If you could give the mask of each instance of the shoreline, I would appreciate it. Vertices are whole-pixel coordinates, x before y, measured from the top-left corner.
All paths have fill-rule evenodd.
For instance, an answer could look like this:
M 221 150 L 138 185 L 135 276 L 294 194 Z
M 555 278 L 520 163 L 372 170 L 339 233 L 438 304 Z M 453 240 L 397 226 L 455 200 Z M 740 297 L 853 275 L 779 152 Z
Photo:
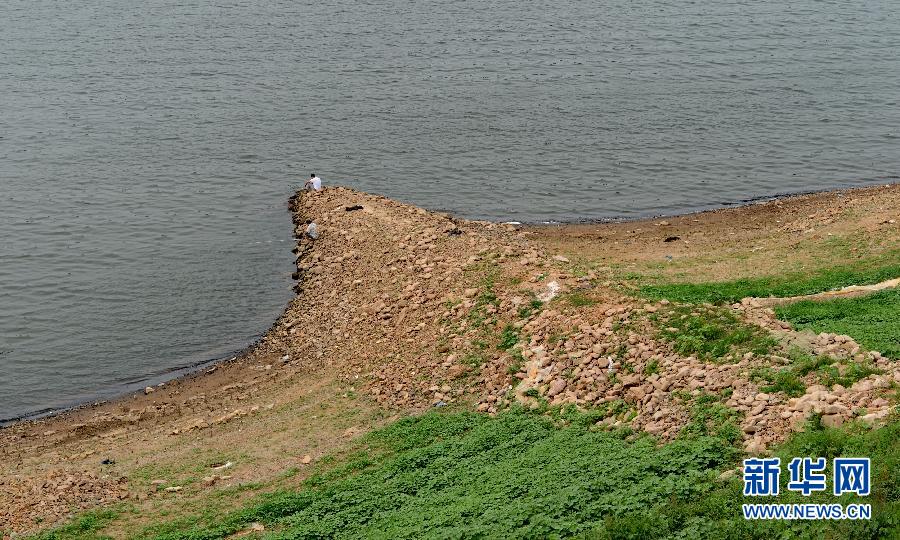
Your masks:
M 243 486 L 294 486 L 318 468 L 306 466 L 347 447 L 349 441 L 388 422 L 437 407 L 495 414 L 514 401 L 543 396 L 550 405 L 571 404 L 602 408 L 618 402 L 632 412 L 627 418 L 606 417 L 607 427 L 625 426 L 655 435 L 661 442 L 672 440 L 690 419 L 690 411 L 677 395 L 699 389 L 735 388 L 728 405 L 749 414 L 738 428 L 745 451 L 758 454 L 789 435 L 804 414 L 781 397 L 751 408 L 748 404 L 761 390 L 748 371 L 774 363 L 772 355 L 719 365 L 677 353 L 651 326 L 647 314 L 672 308 L 635 295 L 631 273 L 647 272 L 664 280 L 718 281 L 790 271 L 796 263 L 823 264 L 815 256 L 835 239 L 864 247 L 859 258 L 895 253 L 900 209 L 900 184 L 792 197 L 754 205 L 638 222 L 522 227 L 461 219 L 338 186 L 290 199 L 295 238 L 296 294 L 261 339 L 244 353 L 141 392 L 131 392 L 97 405 L 91 403 L 43 418 L 12 423 L 0 431 L 0 531 L 29 531 L 72 518 L 73 508 L 81 512 L 125 501 L 152 514 L 162 507 L 177 514 L 190 501 L 213 496 L 218 489 L 255 490 Z M 877 393 L 887 376 L 873 375 L 866 388 L 847 389 L 840 412 L 862 407 L 877 421 L 885 408 Z M 811 338 L 785 328 L 766 311 L 743 305 L 731 309 L 748 324 L 801 344 Z M 619 379 L 603 376 L 611 354 L 622 356 L 617 369 L 633 369 Z M 313 242 L 302 236 L 306 217 L 318 223 L 321 237 Z M 851 348 L 852 341 L 813 346 Z M 884 363 L 885 358 L 872 354 L 865 358 Z M 215 468 L 233 463 L 227 474 Z M 520 356 L 510 353 L 509 338 Z
M 899 181 L 893 183 L 831 189 L 760 197 L 699 211 L 671 215 L 661 214 L 649 217 L 629 218 L 613 218 L 598 220 L 580 220 L 537 223 L 529 222 L 515 223 L 514 227 L 544 235 L 552 230 L 551 234 L 579 234 L 586 228 L 601 226 L 631 226 L 643 224 L 649 225 L 661 219 L 685 222 L 699 217 L 726 214 L 730 212 L 743 212 L 772 205 L 783 205 L 823 198 L 828 199 L 837 198 L 856 193 L 866 193 L 873 190 L 890 189 L 900 186 Z M 0 420 L 0 431 L 24 423 L 52 420 L 76 412 L 124 401 L 141 392 L 140 386 L 155 380 L 153 387 L 162 387 L 172 382 L 189 380 L 202 375 L 204 370 L 240 361 L 258 347 L 268 334 L 274 330 L 296 298 L 287 301 L 280 316 L 276 319 L 248 345 L 218 358 L 207 359 L 192 365 L 171 369 L 179 374 L 172 377 L 155 377 L 147 379 L 132 390 L 126 390 L 106 398 L 96 397 L 63 407 L 26 413 L 16 417 Z M 305 219 L 297 214 L 299 207 L 297 203 L 300 190 L 289 197 L 286 206 L 295 228 Z M 443 212 L 427 211 L 448 216 L 455 221 L 504 225 L 511 222 L 495 222 L 462 218 Z M 293 289 L 297 294 L 300 284 L 300 276 L 296 271 L 292 277 L 294 281 Z M 300 237 L 295 234 L 296 246 L 290 250 L 299 256 L 298 249 Z M 385 196 L 359 192 L 374 197 L 391 200 Z M 349 189 L 340 185 L 332 188 Z
M 640 222 L 671 218 L 685 218 L 715 212 L 747 208 L 796 198 L 822 196 L 850 192 L 862 191 L 881 188 L 889 188 L 900 184 L 900 177 L 886 177 L 885 180 L 893 180 L 888 183 L 874 183 L 862 186 L 847 186 L 805 191 L 781 193 L 770 195 L 763 195 L 733 202 L 719 203 L 712 205 L 699 207 L 700 209 L 685 212 L 668 214 L 664 213 L 635 217 L 618 217 L 589 219 L 575 219 L 564 221 L 538 222 L 524 221 L 516 224 L 526 227 L 560 226 L 596 225 Z

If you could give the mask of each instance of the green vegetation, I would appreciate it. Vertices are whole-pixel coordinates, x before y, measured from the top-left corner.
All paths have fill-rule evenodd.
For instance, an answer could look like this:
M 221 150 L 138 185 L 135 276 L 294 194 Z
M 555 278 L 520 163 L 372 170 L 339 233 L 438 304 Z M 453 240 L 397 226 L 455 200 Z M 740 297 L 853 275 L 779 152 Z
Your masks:
M 498 349 L 503 350 L 509 350 L 517 344 L 519 340 L 519 332 L 513 325 L 506 325 L 499 338 Z
M 779 318 L 790 322 L 798 329 L 811 329 L 817 332 L 825 332 L 849 335 L 866 348 L 878 351 L 890 358 L 900 359 L 900 289 L 881 291 L 870 295 L 856 298 L 825 301 L 803 301 L 776 308 L 776 313 Z
M 135 536 L 141 538 L 199 540 L 223 538 L 248 529 L 252 523 L 264 523 L 269 538 L 391 538 L 506 537 L 671 538 L 752 539 L 799 538 L 862 539 L 893 538 L 900 533 L 900 420 L 874 430 L 853 423 L 840 429 L 824 429 L 816 423 L 774 451 L 786 463 L 795 456 L 822 456 L 830 462 L 834 456 L 871 456 L 873 495 L 861 499 L 849 494 L 836 499 L 827 491 L 806 497 L 786 489 L 789 474 L 781 474 L 781 495 L 754 502 L 805 503 L 872 503 L 872 521 L 746 521 L 741 514 L 742 482 L 736 474 L 729 480 L 718 479 L 720 473 L 736 467 L 741 456 L 734 443 L 737 415 L 722 405 L 716 395 L 702 394 L 692 400 L 692 421 L 678 440 L 659 446 L 652 437 L 631 435 L 628 430 L 602 431 L 593 425 L 601 414 L 582 413 L 573 408 L 542 409 L 539 414 L 516 408 L 492 417 L 470 413 L 432 413 L 403 419 L 368 435 L 337 462 L 330 460 L 297 491 L 285 490 L 259 496 L 237 512 L 224 513 L 198 509 L 195 515 L 150 525 Z M 89 513 L 68 525 L 42 534 L 40 539 L 101 538 L 104 525 L 116 517 L 116 512 Z
M 525 363 L 525 359 L 522 353 L 521 349 L 516 349 L 511 351 L 512 360 L 509 364 L 507 369 L 508 375 L 514 375 L 520 371 Z
M 850 387 L 856 382 L 870 375 L 883 373 L 882 371 L 866 364 L 854 362 L 850 362 L 844 366 L 839 367 L 835 366 L 827 366 L 820 369 L 821 373 L 821 383 L 827 386 L 831 387 L 837 384 L 846 387 Z
M 776 371 L 771 368 L 757 368 L 752 374 L 753 378 L 765 380 L 771 384 L 761 387 L 760 390 L 767 393 L 773 393 L 782 392 L 790 397 L 798 397 L 804 394 L 806 390 L 806 386 L 800 378 L 795 370 L 786 368 Z
M 583 293 L 574 292 L 564 295 L 563 297 L 571 306 L 576 307 L 582 307 L 592 305 L 596 303 L 597 301 L 583 294 Z
M 119 511 L 111 509 L 97 510 L 88 512 L 80 516 L 70 523 L 54 529 L 49 530 L 35 537 L 36 540 L 88 539 L 91 538 L 101 538 L 97 533 L 110 522 L 118 517 Z
M 886 258 L 883 263 L 875 267 L 838 267 L 821 269 L 812 273 L 797 273 L 766 277 L 742 279 L 728 282 L 662 284 L 641 286 L 638 292 L 649 299 L 667 299 L 674 302 L 719 304 L 737 302 L 746 297 L 786 297 L 813 294 L 852 285 L 862 285 L 878 283 L 900 276 L 900 264 L 896 263 L 899 255 L 895 254 L 893 258 Z
M 840 361 L 824 355 L 812 355 L 798 348 L 793 348 L 787 356 L 793 362 L 788 366 L 777 371 L 771 368 L 756 368 L 751 374 L 752 378 L 766 381 L 770 384 L 761 388 L 766 393 L 782 392 L 791 398 L 805 394 L 806 386 L 801 379 L 811 373 L 817 373 L 818 383 L 832 388 L 836 383 L 847 388 L 862 378 L 882 372 L 866 363 L 847 361 Z
M 786 490 L 787 474 L 781 476 L 781 495 L 755 502 L 805 503 L 862 502 L 873 504 L 872 521 L 746 521 L 741 514 L 742 482 L 736 475 L 729 480 L 718 479 L 721 472 L 738 466 L 739 452 L 731 443 L 734 413 L 722 408 L 717 396 L 704 394 L 694 399 L 692 422 L 679 440 L 660 446 L 650 436 L 627 436 L 629 431 L 599 432 L 593 424 L 597 417 L 560 407 L 539 415 L 515 408 L 494 418 L 470 413 L 432 413 L 404 419 L 369 435 L 344 459 L 306 480 L 300 491 L 281 491 L 261 496 L 239 511 L 224 515 L 199 510 L 196 516 L 149 526 L 136 536 L 142 538 L 197 540 L 223 538 L 248 529 L 252 523 L 264 523 L 270 538 L 391 538 L 506 537 L 675 538 L 769 539 L 778 538 L 891 538 L 900 532 L 900 421 L 874 431 L 855 425 L 840 429 L 824 429 L 814 424 L 775 451 L 785 464 L 794 456 L 857 456 L 872 457 L 872 496 L 861 499 L 848 494 L 838 499 L 823 491 L 808 497 Z M 45 539 L 98 538 L 109 516 L 90 515 L 40 536 Z
M 799 376 L 802 377 L 814 371 L 817 371 L 824 367 L 828 366 L 834 363 L 834 359 L 825 355 L 814 355 L 800 348 L 794 347 L 788 351 L 788 357 L 792 363 L 791 369 Z
M 740 422 L 740 413 L 722 404 L 719 397 L 713 394 L 704 393 L 694 398 L 691 410 L 691 422 L 683 428 L 681 435 L 685 437 L 714 436 L 731 444 L 737 444 L 741 439 L 741 432 L 738 426 Z
M 530 296 L 528 303 L 519 307 L 518 314 L 519 318 L 525 319 L 529 318 L 540 310 L 544 303 L 531 291 L 526 292 Z
M 750 351 L 756 354 L 768 354 L 778 342 L 762 329 L 743 323 L 733 314 L 721 308 L 700 306 L 675 306 L 666 313 L 653 315 L 651 319 L 660 326 L 659 334 L 661 338 L 673 343 L 675 351 L 685 356 L 692 355 L 708 360 L 717 360 L 729 355 L 740 355 Z
M 512 410 L 495 418 L 469 413 L 445 414 L 435 413 L 404 419 L 367 437 L 371 449 L 328 474 L 308 480 L 306 488 L 298 492 L 281 492 L 269 495 L 244 510 L 203 525 L 182 530 L 176 526 L 151 528 L 144 537 L 176 539 L 223 538 L 260 521 L 279 538 L 402 538 L 519 536 L 537 538 L 591 534 L 619 537 L 636 526 L 629 518 L 637 511 L 664 507 L 674 500 L 692 501 L 715 489 L 718 470 L 734 466 L 738 452 L 718 439 L 707 437 L 679 441 L 660 447 L 648 436 L 629 442 L 612 433 L 593 431 L 590 422 L 569 422 L 567 426 L 547 417 Z
M 463 364 L 468 365 L 476 369 L 481 367 L 487 360 L 483 354 L 476 352 L 470 352 L 461 358 L 460 362 Z

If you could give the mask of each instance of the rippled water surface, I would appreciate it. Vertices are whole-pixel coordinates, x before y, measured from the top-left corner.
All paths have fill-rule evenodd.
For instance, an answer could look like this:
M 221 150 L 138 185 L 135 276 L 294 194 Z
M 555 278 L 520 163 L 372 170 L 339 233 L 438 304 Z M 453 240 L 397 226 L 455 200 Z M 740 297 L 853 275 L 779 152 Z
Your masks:
M 750 1 L 719 2 L 653 1 L 349 1 L 3 0 L 0 14 L 0 419 L 111 395 L 171 376 L 172 371 L 233 352 L 265 330 L 290 298 L 290 225 L 284 201 L 312 170 L 329 182 L 346 184 L 470 217 L 528 221 L 629 217 L 694 210 L 780 193 L 889 181 L 900 172 L 900 10 L 896 2 Z

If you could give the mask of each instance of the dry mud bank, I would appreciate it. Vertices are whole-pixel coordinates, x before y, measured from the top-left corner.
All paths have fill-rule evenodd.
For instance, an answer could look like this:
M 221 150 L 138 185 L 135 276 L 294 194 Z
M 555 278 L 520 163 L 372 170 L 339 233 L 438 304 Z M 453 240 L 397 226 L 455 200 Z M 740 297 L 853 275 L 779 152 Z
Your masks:
M 885 390 L 900 379 L 896 364 L 847 337 L 801 333 L 774 318 L 772 310 L 751 301 L 724 307 L 731 316 L 775 344 L 761 352 L 738 350 L 717 361 L 678 354 L 665 336 L 666 323 L 681 315 L 676 305 L 638 299 L 620 275 L 621 266 L 638 265 L 669 257 L 691 259 L 699 275 L 730 276 L 734 266 L 755 264 L 758 251 L 797 248 L 798 257 L 813 257 L 805 249 L 837 233 L 896 234 L 900 190 L 897 186 L 799 197 L 737 209 L 643 222 L 551 228 L 525 228 L 462 220 L 340 187 L 300 195 L 290 201 L 297 230 L 297 295 L 259 344 L 246 354 L 209 371 L 111 402 L 37 421 L 20 423 L 0 431 L 0 530 L 7 534 L 45 527 L 80 511 L 122 501 L 152 509 L 181 506 L 214 490 L 267 481 L 292 468 L 300 471 L 353 437 L 396 416 L 435 407 L 465 407 L 491 414 L 514 402 L 566 404 L 609 411 L 599 425 L 649 431 L 664 440 L 674 438 L 690 420 L 688 397 L 716 393 L 733 413 L 739 439 L 748 451 L 756 453 L 800 428 L 807 417 L 818 413 L 831 426 L 861 415 L 866 422 L 878 423 L 890 412 Z M 846 387 L 809 384 L 801 397 L 763 392 L 752 371 L 783 366 L 789 347 L 872 364 L 879 371 Z M 321 235 L 316 241 L 302 237 L 306 220 L 316 221 Z M 735 265 L 727 257 L 760 246 Z M 582 264 L 585 256 L 611 264 Z

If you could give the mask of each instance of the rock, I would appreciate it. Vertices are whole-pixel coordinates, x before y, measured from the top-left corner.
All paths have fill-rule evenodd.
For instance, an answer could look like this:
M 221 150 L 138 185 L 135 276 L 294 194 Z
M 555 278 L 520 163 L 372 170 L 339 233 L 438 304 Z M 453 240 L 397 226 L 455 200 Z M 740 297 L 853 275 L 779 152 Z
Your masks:
M 567 257 L 560 255 L 556 255 L 552 257 L 554 261 L 556 261 L 566 263 L 570 262 L 570 261 Z
M 828 415 L 823 415 L 821 419 L 822 425 L 829 428 L 835 428 L 840 427 L 843 423 L 843 419 L 841 415 L 835 414 L 830 414 Z
M 833 403 L 822 408 L 822 414 L 827 415 L 837 415 L 846 414 L 848 411 L 847 407 L 837 403 Z
M 761 439 L 755 438 L 746 441 L 744 446 L 746 452 L 750 454 L 757 455 L 761 454 L 765 452 L 765 443 Z
M 556 378 L 550 385 L 547 395 L 549 397 L 555 396 L 565 390 L 567 383 L 564 379 Z
M 146 386 L 144 390 L 145 395 L 149 394 L 155 391 L 156 390 L 152 387 L 150 386 Z
M 302 464 L 307 465 L 311 463 L 312 461 L 312 456 L 308 454 L 302 457 L 300 461 Z

